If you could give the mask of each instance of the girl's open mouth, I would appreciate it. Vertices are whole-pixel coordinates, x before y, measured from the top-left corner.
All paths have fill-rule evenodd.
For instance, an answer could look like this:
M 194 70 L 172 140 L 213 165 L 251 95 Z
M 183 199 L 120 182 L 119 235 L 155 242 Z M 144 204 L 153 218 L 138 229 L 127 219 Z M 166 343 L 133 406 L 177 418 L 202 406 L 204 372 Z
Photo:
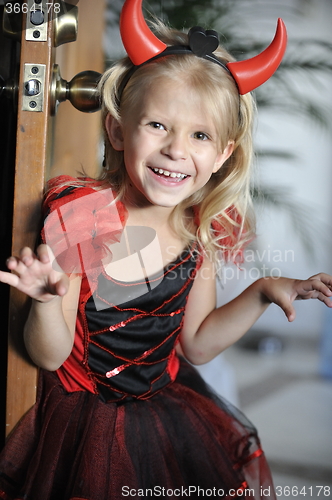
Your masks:
M 180 182 L 189 176 L 185 174 L 179 172 L 173 172 L 163 169 L 153 167 L 149 167 L 152 172 L 159 177 L 166 179 L 173 182 Z

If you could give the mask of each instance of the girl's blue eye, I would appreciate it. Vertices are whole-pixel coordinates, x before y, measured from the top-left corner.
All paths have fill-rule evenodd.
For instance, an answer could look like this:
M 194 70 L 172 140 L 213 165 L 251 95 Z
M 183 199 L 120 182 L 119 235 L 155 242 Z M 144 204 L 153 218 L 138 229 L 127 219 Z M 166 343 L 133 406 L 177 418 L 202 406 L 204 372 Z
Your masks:
M 206 133 L 200 132 L 195 132 L 193 135 L 193 136 L 195 139 L 205 141 L 203 140 L 208 140 L 209 138 Z

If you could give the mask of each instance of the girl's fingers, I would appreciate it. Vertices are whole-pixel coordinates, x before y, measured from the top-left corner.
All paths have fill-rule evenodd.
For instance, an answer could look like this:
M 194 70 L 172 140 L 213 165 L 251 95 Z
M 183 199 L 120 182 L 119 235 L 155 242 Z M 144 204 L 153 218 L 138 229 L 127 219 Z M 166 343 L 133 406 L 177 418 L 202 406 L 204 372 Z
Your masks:
M 13 256 L 12 256 L 7 260 L 6 265 L 7 263 L 7 268 L 11 271 L 13 271 L 19 275 L 19 276 L 23 274 L 27 269 L 27 267 L 25 263 L 19 258 L 17 258 Z
M 43 302 L 51 300 L 56 296 L 64 296 L 67 292 L 69 288 L 69 279 L 56 264 L 54 256 L 50 248 L 46 245 L 40 245 L 35 254 L 30 248 L 26 247 L 21 250 L 18 257 L 11 256 L 7 261 L 7 266 L 9 270 L 14 272 L 4 272 L 0 271 L 0 281 L 14 287 L 35 299 Z
M 6 263 L 7 267 L 9 270 L 17 272 L 18 274 L 22 274 L 26 269 L 26 268 L 31 266 L 34 262 L 35 261 L 35 257 L 31 249 L 27 247 L 24 247 L 20 252 L 19 257 L 11 256 L 7 259 Z
M 65 275 L 61 277 L 61 278 L 55 285 L 55 289 L 56 295 L 63 296 L 66 294 L 69 288 L 68 277 Z
M 40 261 L 45 264 L 54 261 L 54 256 L 52 251 L 50 247 L 44 244 L 42 244 L 38 246 L 37 251 L 37 255 Z
M 296 315 L 294 305 L 293 307 L 292 302 L 289 298 L 287 294 L 281 293 L 282 294 L 278 294 L 273 298 L 273 302 L 281 308 L 284 312 L 287 318 L 290 322 L 294 320 Z
M 25 266 L 29 267 L 33 264 L 35 260 L 35 256 L 32 250 L 28 247 L 24 247 L 20 252 L 20 259 L 23 263 Z
M 332 290 L 332 276 L 325 273 L 320 273 L 318 274 L 313 276 L 309 278 L 309 280 L 318 281 L 322 283 L 330 290 Z
M 52 265 L 52 269 L 57 272 L 61 274 L 64 272 L 63 270 L 58 263 L 52 250 L 50 246 L 43 244 L 38 247 L 37 252 L 38 255 L 42 263 L 49 263 Z
M 318 300 L 319 300 L 329 307 L 332 308 L 332 303 L 331 296 L 328 296 L 328 297 L 324 294 L 321 293 L 317 296 Z
M 27 247 L 22 248 L 19 254 L 19 257 L 10 256 L 7 260 L 7 266 L 9 270 L 14 271 L 20 275 L 21 275 L 29 268 L 30 268 L 36 264 L 49 264 L 54 258 L 53 254 L 50 249 L 47 245 L 40 245 L 37 250 L 37 255 L 35 255 L 31 248 Z
M 0 271 L 0 280 L 1 282 L 15 287 L 18 285 L 19 277 L 15 274 L 7 272 Z
M 51 265 L 53 270 L 61 274 L 64 273 L 62 269 L 59 265 L 50 246 L 49 246 L 45 244 L 41 244 L 37 249 L 37 255 L 42 264 L 49 264 Z
M 290 304 L 288 304 L 282 307 L 282 308 L 289 322 L 292 322 L 295 318 L 296 315 L 294 307 Z
M 11 270 L 15 270 L 18 264 L 18 259 L 16 257 L 12 256 L 11 256 L 7 259 L 6 264 L 8 269 Z
M 50 281 L 47 285 L 45 289 L 45 294 L 48 295 L 55 296 L 53 297 L 58 296 L 62 297 L 63 296 L 68 292 L 69 286 L 69 279 L 67 275 L 63 275 L 56 281 Z
M 315 290 L 322 293 L 327 296 L 331 296 L 332 294 L 331 290 L 328 285 L 323 282 L 319 280 L 315 279 L 316 280 L 312 280 L 312 285 L 314 290 Z
M 310 279 L 319 279 L 326 283 L 330 283 L 328 284 L 332 285 L 332 276 L 326 273 L 319 273 L 309 278 Z
M 298 294 L 298 298 L 314 298 L 321 294 L 328 298 L 332 296 L 332 291 L 330 287 L 327 283 L 322 281 L 315 276 L 306 280 L 301 282 L 297 292 Z

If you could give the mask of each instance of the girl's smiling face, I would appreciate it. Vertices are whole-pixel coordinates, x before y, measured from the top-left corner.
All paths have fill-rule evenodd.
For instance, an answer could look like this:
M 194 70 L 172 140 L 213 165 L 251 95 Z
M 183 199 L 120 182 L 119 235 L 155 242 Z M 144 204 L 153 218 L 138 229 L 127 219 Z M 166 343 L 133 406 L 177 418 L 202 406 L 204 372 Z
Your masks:
M 218 171 L 233 151 L 233 142 L 230 140 L 224 151 L 220 151 L 220 139 L 212 119 L 198 94 L 186 85 L 172 80 L 158 79 L 147 90 L 143 91 L 133 107 L 124 111 L 121 124 L 110 115 L 106 118 L 106 127 L 111 144 L 115 150 L 124 152 L 125 167 L 130 181 L 127 193 L 133 203 L 144 206 L 149 204 L 172 208 L 202 188 L 209 180 L 212 174 Z

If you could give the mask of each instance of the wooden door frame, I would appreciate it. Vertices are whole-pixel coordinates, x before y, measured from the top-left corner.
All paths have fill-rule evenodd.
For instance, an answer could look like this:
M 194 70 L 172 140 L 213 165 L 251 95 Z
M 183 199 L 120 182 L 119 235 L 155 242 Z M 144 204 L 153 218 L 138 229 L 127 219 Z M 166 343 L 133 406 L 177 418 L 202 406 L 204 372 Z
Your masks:
M 96 142 L 100 129 L 98 117 L 83 119 L 82 114 L 73 109 L 69 103 L 60 104 L 60 108 L 67 105 L 67 111 L 58 114 L 55 120 L 50 117 L 50 103 L 49 92 L 45 92 L 44 112 L 22 111 L 22 100 L 24 80 L 24 63 L 46 64 L 48 69 L 46 76 L 45 88 L 49 89 L 53 63 L 55 59 L 55 50 L 50 42 L 25 41 L 25 16 L 23 16 L 23 28 L 22 32 L 17 131 L 13 215 L 12 255 L 17 255 L 22 247 L 27 246 L 34 248 L 40 229 L 40 209 L 47 178 L 60 173 L 68 173 L 67 157 L 69 151 L 72 158 L 82 155 L 92 158 L 90 167 L 92 174 L 96 173 L 98 163 Z M 6 436 L 11 431 L 19 419 L 35 403 L 37 379 L 37 369 L 30 361 L 24 349 L 22 334 L 30 303 L 26 296 L 12 288 L 10 293 L 9 318 L 6 417 Z M 84 56 L 76 59 L 84 66 L 79 71 L 89 69 L 102 72 L 104 67 L 102 40 L 104 29 L 104 8 L 105 0 L 93 0 L 93 2 L 84 0 L 79 3 L 79 38 L 77 42 L 68 45 L 72 53 Z M 74 132 L 80 135 L 80 151 L 71 138 Z M 93 45 L 93 51 L 85 51 L 87 32 L 89 36 L 89 43 Z M 76 127 L 68 131 L 67 125 L 70 115 L 75 117 L 72 121 Z M 48 23 L 48 39 L 52 40 L 53 22 Z M 66 48 L 57 49 L 62 56 L 64 62 L 66 59 Z M 56 168 L 52 170 L 51 160 L 56 156 Z M 71 76 L 63 73 L 63 77 L 70 80 Z
M 0 101 L 0 144 L 1 160 L 0 183 L 0 212 L 1 216 L 0 225 L 0 239 L 1 243 L 0 252 L 0 262 L 1 270 L 5 271 L 6 267 L 5 263 L 7 258 L 11 251 L 12 215 L 12 205 L 14 177 L 15 149 L 16 123 L 16 109 L 15 100 L 12 100 L 3 95 Z M 8 345 L 6 332 L 8 328 L 9 289 L 5 284 L 0 284 L 0 308 L 2 324 L 0 359 L 0 399 L 2 403 L 0 409 L 0 447 L 3 446 L 5 435 L 5 424 L 6 416 L 5 411 L 7 368 L 7 353 Z M 18 71 L 17 65 L 19 60 L 19 43 L 15 40 L 7 38 L 4 33 L 0 30 L 0 74 L 4 82 L 14 80 L 17 75 Z M 2 25 L 4 10 L 4 5 L 0 9 L 0 25 Z
M 44 112 L 26 111 L 22 109 L 24 90 L 24 67 L 26 63 L 43 64 L 50 69 L 54 55 L 54 49 L 48 41 L 52 36 L 53 22 L 48 22 L 48 38 L 46 42 L 36 41 L 27 41 L 25 36 L 26 30 L 26 15 L 23 14 L 20 67 L 18 90 L 18 106 L 15 171 L 13 209 L 12 255 L 19 255 L 20 249 L 26 246 L 35 247 L 36 239 L 40 225 L 40 204 L 42 199 L 45 182 L 46 160 L 45 148 L 49 138 L 48 133 L 49 110 L 50 102 L 48 92 L 44 92 Z M 25 351 L 22 336 L 23 329 L 30 303 L 29 298 L 12 287 L 10 293 L 7 380 L 6 418 L 6 435 L 10 432 L 18 419 L 22 415 L 33 405 L 36 396 L 37 370 L 30 361 Z M 45 89 L 50 87 L 50 71 L 45 72 Z

